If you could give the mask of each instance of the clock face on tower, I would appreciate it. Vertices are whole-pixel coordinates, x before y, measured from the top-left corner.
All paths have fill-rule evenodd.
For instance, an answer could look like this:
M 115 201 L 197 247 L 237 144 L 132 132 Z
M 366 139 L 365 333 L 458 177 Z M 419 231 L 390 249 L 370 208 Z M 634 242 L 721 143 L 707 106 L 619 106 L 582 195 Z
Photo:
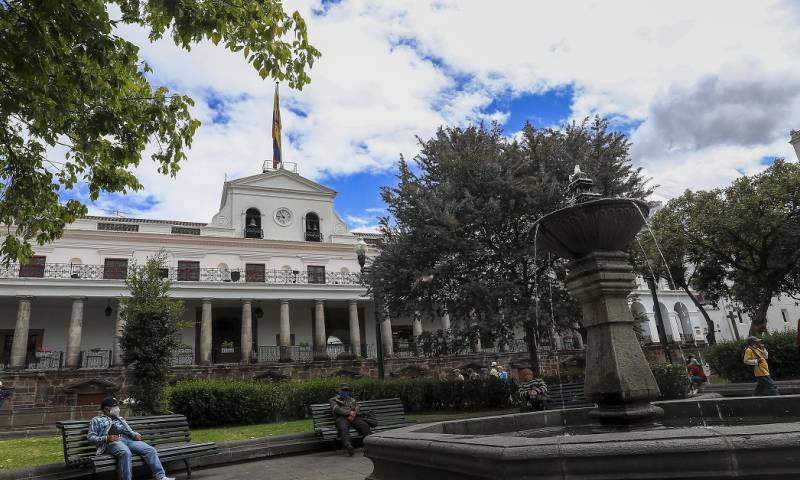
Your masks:
M 274 219 L 276 223 L 282 226 L 288 226 L 291 222 L 292 218 L 292 214 L 290 210 L 284 207 L 282 207 L 276 210 L 274 215 Z

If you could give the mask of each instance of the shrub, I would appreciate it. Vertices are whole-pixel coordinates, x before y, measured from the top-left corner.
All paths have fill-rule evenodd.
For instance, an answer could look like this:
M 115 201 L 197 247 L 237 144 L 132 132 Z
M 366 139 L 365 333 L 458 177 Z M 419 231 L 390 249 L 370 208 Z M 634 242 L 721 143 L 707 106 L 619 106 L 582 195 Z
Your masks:
M 686 398 L 687 396 L 689 383 L 687 370 L 685 365 L 678 363 L 659 363 L 657 364 L 650 364 L 650 368 L 654 375 L 661 394 L 660 400 L 670 400 Z
M 180 382 L 169 390 L 169 400 L 171 411 L 185 415 L 193 427 L 259 423 L 306 418 L 309 414 L 308 405 L 315 403 L 326 403 L 336 392 L 340 383 L 346 382 L 351 385 L 355 399 L 364 400 L 399 397 L 408 411 L 416 412 L 444 409 L 482 409 L 511 407 L 516 400 L 516 385 L 491 377 L 471 380 L 397 379 L 380 381 L 372 379 L 321 378 L 306 380 L 293 380 L 277 383 L 263 383 L 227 380 L 191 380 Z
M 771 377 L 775 379 L 787 379 L 800 377 L 800 356 L 795 345 L 796 331 L 768 333 L 762 336 L 763 342 L 769 353 L 768 361 Z M 724 378 L 732 382 L 750 382 L 754 380 L 751 369 L 743 364 L 742 357 L 745 346 L 745 340 L 720 342 L 708 348 L 706 358 L 712 368 Z

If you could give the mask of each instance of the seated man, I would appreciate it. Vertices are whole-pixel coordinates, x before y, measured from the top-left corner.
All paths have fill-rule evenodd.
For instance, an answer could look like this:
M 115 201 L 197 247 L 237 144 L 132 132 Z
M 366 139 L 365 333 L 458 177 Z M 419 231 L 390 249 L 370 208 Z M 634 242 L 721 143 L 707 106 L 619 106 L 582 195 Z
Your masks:
M 687 370 L 690 382 L 690 394 L 696 394 L 700 388 L 707 380 L 707 378 L 699 361 L 690 353 L 687 359 Z
M 141 456 L 149 467 L 156 480 L 176 480 L 171 477 L 167 477 L 155 449 L 151 446 L 141 441 L 141 435 L 133 431 L 124 419 L 119 416 L 120 410 L 118 401 L 112 397 L 108 397 L 101 402 L 101 415 L 94 417 L 91 421 L 87 436 L 88 441 L 92 444 L 97 446 L 97 455 L 107 452 L 116 457 L 118 468 L 118 478 L 122 480 L 132 480 L 132 453 Z
M 528 368 L 523 368 L 520 373 L 520 385 L 518 390 L 520 402 L 520 412 L 526 412 L 543 410 L 547 409 L 548 389 L 546 384 L 542 379 L 534 378 L 534 374 L 532 370 Z
M 351 390 L 349 385 L 344 383 L 340 385 L 339 394 L 333 397 L 329 401 L 338 431 L 342 447 L 351 457 L 354 453 L 354 449 L 350 442 L 350 434 L 349 430 L 351 426 L 357 430 L 361 435 L 365 437 L 371 433 L 370 427 L 364 419 L 359 416 L 359 408 L 356 399 L 351 396 Z

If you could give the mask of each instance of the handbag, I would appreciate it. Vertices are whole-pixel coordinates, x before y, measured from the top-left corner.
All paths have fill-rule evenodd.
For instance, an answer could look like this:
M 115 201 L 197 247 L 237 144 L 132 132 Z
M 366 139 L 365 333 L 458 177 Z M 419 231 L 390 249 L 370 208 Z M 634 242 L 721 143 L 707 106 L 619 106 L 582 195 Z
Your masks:
M 377 427 L 379 423 L 377 419 L 373 413 L 369 411 L 366 411 L 359 413 L 359 417 L 360 417 L 372 428 Z

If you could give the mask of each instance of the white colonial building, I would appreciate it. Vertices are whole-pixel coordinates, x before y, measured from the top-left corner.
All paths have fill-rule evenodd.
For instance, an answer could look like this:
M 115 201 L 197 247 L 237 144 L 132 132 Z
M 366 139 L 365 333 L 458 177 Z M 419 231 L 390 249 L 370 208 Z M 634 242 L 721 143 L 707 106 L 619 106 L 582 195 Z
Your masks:
M 161 250 L 166 254 L 169 267 L 161 272 L 173 281 L 173 296 L 185 301 L 185 328 L 181 331 L 184 347 L 175 362 L 189 364 L 292 360 L 349 354 L 371 358 L 375 353 L 376 331 L 373 305 L 360 282 L 360 268 L 354 248 L 361 236 L 374 241 L 375 235 L 351 233 L 334 208 L 336 192 L 285 168 L 265 168 L 264 173 L 224 182 L 219 210 L 208 223 L 111 217 L 85 217 L 66 227 L 63 238 L 37 249 L 29 264 L 0 268 L 0 363 L 12 368 L 102 367 L 121 363 L 117 339 L 122 325 L 118 300 L 127 294 L 125 278 L 133 262 L 141 264 Z M 440 328 L 439 320 L 425 319 L 392 326 L 388 318 L 384 324 L 384 348 L 392 351 L 392 330 L 395 342 L 427 328 Z

